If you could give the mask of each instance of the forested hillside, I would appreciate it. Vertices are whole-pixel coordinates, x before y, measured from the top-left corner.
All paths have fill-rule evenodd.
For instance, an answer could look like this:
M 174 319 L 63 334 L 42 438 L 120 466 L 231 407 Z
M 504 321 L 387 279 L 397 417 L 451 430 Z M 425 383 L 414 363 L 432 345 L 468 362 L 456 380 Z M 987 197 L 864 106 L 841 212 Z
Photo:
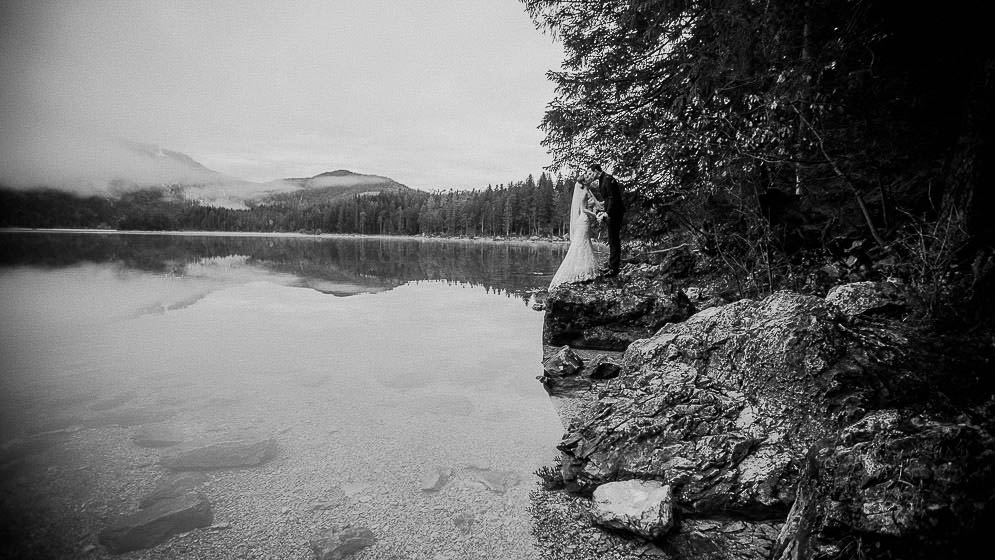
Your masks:
M 995 97 L 995 42 L 990 40 L 982 3 L 962 3 L 947 9 L 889 1 L 811 0 L 583 2 L 562 0 L 522 0 L 537 25 L 564 43 L 563 69 L 549 73 L 557 88 L 542 123 L 555 166 L 597 161 L 632 178 L 629 186 L 642 199 L 632 216 L 633 233 L 650 237 L 677 236 L 713 255 L 747 295 L 765 295 L 779 288 L 812 289 L 812 271 L 823 268 L 830 282 L 894 277 L 914 286 L 932 313 L 962 314 L 967 322 L 995 313 L 991 294 L 995 289 L 993 155 L 992 101 Z
M 248 202 L 245 210 L 206 206 L 170 195 L 168 190 L 124 193 L 119 196 L 97 196 L 83 197 L 55 190 L 14 191 L 0 189 L 0 227 L 44 227 L 105 228 L 136 230 L 189 230 L 385 234 L 469 236 L 561 236 L 566 234 L 572 183 L 542 172 L 537 182 L 531 174 L 526 179 L 477 190 L 456 190 L 429 192 L 395 188 L 334 198 L 324 196 L 317 190 L 283 194 L 264 201 Z

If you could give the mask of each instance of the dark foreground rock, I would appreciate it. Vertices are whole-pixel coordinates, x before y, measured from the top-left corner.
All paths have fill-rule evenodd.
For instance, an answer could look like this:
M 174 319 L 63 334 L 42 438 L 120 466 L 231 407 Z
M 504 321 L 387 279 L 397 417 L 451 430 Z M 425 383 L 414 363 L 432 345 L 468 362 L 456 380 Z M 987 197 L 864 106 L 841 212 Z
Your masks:
M 161 500 L 149 507 L 118 519 L 100 533 L 98 541 L 112 552 L 117 553 L 148 548 L 166 540 L 172 535 L 201 527 L 210 526 L 214 517 L 207 498 L 198 493 L 191 493 L 180 497 Z
M 164 456 L 161 461 L 162 465 L 170 469 L 178 471 L 191 470 L 204 470 L 226 468 L 257 466 L 276 456 L 276 441 L 271 438 L 266 439 L 240 439 L 202 444 L 180 449 L 169 455 Z
M 936 385 L 962 381 L 936 373 L 942 360 L 925 354 L 914 333 L 896 322 L 868 316 L 838 291 L 833 301 L 782 291 L 760 301 L 745 300 L 700 312 L 682 323 L 667 325 L 652 337 L 633 343 L 624 355 L 620 376 L 601 385 L 598 402 L 561 442 L 563 479 L 568 489 L 586 495 L 602 484 L 629 479 L 651 480 L 672 487 L 677 527 L 657 543 L 675 558 L 843 558 L 929 558 L 965 548 L 991 520 L 995 493 L 995 444 L 987 424 L 978 424 Z
M 367 527 L 335 526 L 323 532 L 310 540 L 310 545 L 316 560 L 340 560 L 374 544 L 376 540 L 374 533 Z
M 683 519 L 662 544 L 662 548 L 671 558 L 705 560 L 754 560 L 770 558 L 782 524 L 776 521 L 760 521 L 745 519 Z
M 621 370 L 620 365 L 614 360 L 600 353 L 584 367 L 584 373 L 592 379 L 599 380 L 613 379 L 618 376 Z
M 568 345 L 573 348 L 623 350 L 635 340 L 650 336 L 665 324 L 683 321 L 693 313 L 693 306 L 685 294 L 668 283 L 641 276 L 607 278 L 584 283 L 566 284 L 552 290 L 547 296 L 543 335 L 544 343 L 555 346 Z

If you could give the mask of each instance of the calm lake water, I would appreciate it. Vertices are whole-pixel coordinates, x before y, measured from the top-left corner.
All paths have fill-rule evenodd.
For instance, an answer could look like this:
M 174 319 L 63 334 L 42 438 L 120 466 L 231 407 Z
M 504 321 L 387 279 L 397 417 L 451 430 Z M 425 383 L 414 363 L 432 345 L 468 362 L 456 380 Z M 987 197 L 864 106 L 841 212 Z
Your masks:
M 168 472 L 158 461 L 172 450 L 137 446 L 135 435 L 167 432 L 186 445 L 242 437 L 275 437 L 277 457 L 258 467 L 209 471 L 202 490 L 212 502 L 216 529 L 195 529 L 153 549 L 120 555 L 124 558 L 312 558 L 307 539 L 334 522 L 370 526 L 379 542 L 353 558 L 535 558 L 526 507 L 536 468 L 550 462 L 563 431 L 550 401 L 535 378 L 540 373 L 542 314 L 527 306 L 529 290 L 546 286 L 566 249 L 558 245 L 399 239 L 39 233 L 0 233 L 0 484 L 6 553 L 52 557 L 107 556 L 95 537 L 115 516 L 131 512 Z M 439 469 L 451 475 L 437 492 L 424 492 L 421 486 Z

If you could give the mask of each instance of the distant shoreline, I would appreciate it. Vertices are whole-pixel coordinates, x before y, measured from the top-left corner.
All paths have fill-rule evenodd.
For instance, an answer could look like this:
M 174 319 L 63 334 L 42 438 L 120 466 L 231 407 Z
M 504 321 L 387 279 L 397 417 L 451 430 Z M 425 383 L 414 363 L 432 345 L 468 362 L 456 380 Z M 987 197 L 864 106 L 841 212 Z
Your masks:
M 331 233 L 313 234 L 293 232 L 246 232 L 174 230 L 162 231 L 70 228 L 33 228 L 9 227 L 0 229 L 0 233 L 52 233 L 85 234 L 167 236 L 234 237 L 266 237 L 289 238 L 326 239 L 385 239 L 431 241 L 450 241 L 529 244 L 567 244 L 568 240 L 560 239 L 533 237 L 459 237 L 407 235 L 361 234 L 349 234 Z

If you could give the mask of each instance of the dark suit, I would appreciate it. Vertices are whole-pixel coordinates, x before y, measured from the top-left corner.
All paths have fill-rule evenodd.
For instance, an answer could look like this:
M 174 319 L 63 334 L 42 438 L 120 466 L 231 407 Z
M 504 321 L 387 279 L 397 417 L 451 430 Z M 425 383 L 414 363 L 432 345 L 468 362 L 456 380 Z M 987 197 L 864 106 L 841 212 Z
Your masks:
M 601 172 L 598 181 L 599 190 L 608 218 L 607 228 L 608 232 L 608 242 L 610 253 L 608 267 L 611 274 L 618 274 L 621 263 L 621 231 L 625 209 L 622 197 L 621 187 L 618 181 L 606 172 Z

